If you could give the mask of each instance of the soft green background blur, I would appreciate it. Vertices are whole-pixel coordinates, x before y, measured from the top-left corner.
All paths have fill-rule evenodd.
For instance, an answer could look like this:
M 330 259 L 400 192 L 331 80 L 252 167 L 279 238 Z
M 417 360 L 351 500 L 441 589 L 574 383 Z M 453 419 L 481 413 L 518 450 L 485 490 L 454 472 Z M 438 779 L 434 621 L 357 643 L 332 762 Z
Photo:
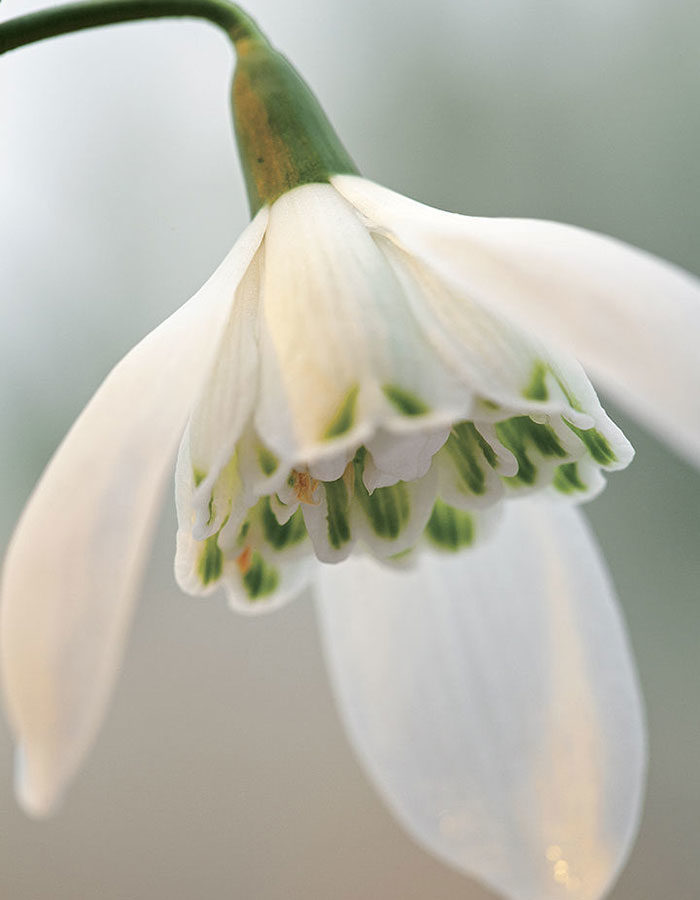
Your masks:
M 195 897 L 267 900 L 484 899 L 491 895 L 426 856 L 394 823 L 365 780 L 344 738 L 330 698 L 309 597 L 273 616 L 252 620 L 233 616 L 219 599 L 201 602 L 179 595 L 171 573 L 174 525 L 169 501 L 115 700 L 97 745 L 60 815 L 46 825 L 27 821 L 13 805 L 10 736 L 0 724 L 0 900 L 184 900 Z M 421 200 L 461 212 L 552 217 L 614 234 L 700 272 L 700 6 L 696 0 L 406 0 L 399 5 L 389 0 L 253 0 L 250 9 L 315 88 L 364 174 Z M 0 542 L 3 547 L 27 494 L 54 447 L 108 369 L 139 338 L 197 289 L 232 245 L 248 214 L 229 124 L 227 94 L 232 61 L 226 42 L 212 27 L 190 21 L 123 26 L 56 40 L 0 58 Z M 700 896 L 699 553 L 700 477 L 634 426 L 627 427 L 639 457 L 589 509 L 625 607 L 648 704 L 652 757 L 648 802 L 639 843 L 613 896 L 619 900 L 696 900 Z M 0 16 L 7 18 L 44 4 L 4 0 Z

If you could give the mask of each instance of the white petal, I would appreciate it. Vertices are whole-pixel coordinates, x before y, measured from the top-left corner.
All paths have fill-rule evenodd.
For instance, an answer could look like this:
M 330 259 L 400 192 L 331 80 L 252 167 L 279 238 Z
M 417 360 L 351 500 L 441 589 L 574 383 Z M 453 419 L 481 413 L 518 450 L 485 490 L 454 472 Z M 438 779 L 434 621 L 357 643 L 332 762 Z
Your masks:
M 219 584 L 219 578 L 214 576 L 219 560 L 217 536 L 222 527 L 222 517 L 226 517 L 226 524 L 234 534 L 235 539 L 247 511 L 246 494 L 242 487 L 235 464 L 227 466 L 212 490 L 212 510 L 217 520 L 205 536 L 195 534 L 199 509 L 192 502 L 195 489 L 190 453 L 190 430 L 188 426 L 180 443 L 175 471 L 175 490 L 178 524 L 174 570 L 176 581 L 182 591 L 191 595 L 207 596 L 214 592 Z
M 350 515 L 354 500 L 344 481 L 328 486 L 323 486 L 318 488 L 313 502 L 300 504 L 308 534 L 313 545 L 315 555 L 320 561 L 328 563 L 337 563 L 345 559 L 353 552 L 357 539 L 357 533 L 352 527 Z M 334 492 L 331 497 L 329 510 L 329 491 Z
M 445 444 L 450 432 L 449 426 L 437 429 L 427 429 L 403 435 L 389 432 L 380 427 L 366 445 L 371 455 L 372 467 L 364 473 L 365 485 L 369 491 L 382 484 L 392 484 L 399 480 L 412 481 L 421 478 L 429 471 L 434 454 Z
M 438 473 L 436 467 L 431 467 L 421 478 L 408 482 L 399 482 L 392 486 L 376 488 L 370 495 L 364 490 L 359 478 L 355 478 L 355 499 L 351 512 L 351 530 L 376 557 L 384 559 L 404 553 L 417 544 L 430 518 L 436 499 L 438 484 Z
M 229 317 L 219 339 L 213 367 L 194 408 L 189 427 L 189 454 L 192 471 L 197 473 L 198 484 L 192 501 L 198 513 L 196 527 L 199 539 L 219 530 L 228 510 L 218 508 L 215 485 L 223 469 L 227 466 L 256 402 L 258 392 L 257 375 L 258 364 L 256 323 L 263 252 L 260 250 L 240 281 L 229 289 L 229 295 L 234 296 Z
M 633 456 L 632 449 L 618 428 L 608 419 L 584 371 L 574 358 L 543 342 L 541 338 L 513 323 L 490 298 L 492 293 L 443 265 L 425 263 L 423 248 L 408 251 L 403 233 L 410 233 L 411 220 L 397 224 L 397 235 L 388 231 L 385 217 L 373 223 L 366 216 L 366 224 L 393 269 L 416 319 L 421 325 L 425 341 L 463 380 L 482 402 L 476 402 L 469 419 L 487 418 L 489 405 L 493 416 L 501 419 L 522 413 L 538 419 L 562 417 L 579 428 L 596 430 L 587 437 L 597 442 L 601 434 L 605 443 L 606 466 L 625 467 Z M 380 211 L 362 209 L 363 214 Z M 350 182 L 364 184 L 360 178 Z M 370 193 L 377 187 L 369 184 Z M 400 197 L 400 204 L 409 202 Z
M 468 410 L 464 389 L 427 342 L 413 316 L 397 277 L 352 207 L 329 185 L 313 184 L 294 189 L 272 204 L 265 244 L 265 266 L 261 317 L 261 398 L 255 422 L 260 438 L 284 460 L 304 460 L 309 466 L 348 447 L 353 450 L 371 434 L 377 423 L 397 422 L 410 429 L 449 422 Z M 419 414 L 400 413 L 386 396 L 398 390 L 401 396 L 416 393 L 422 402 Z
M 439 452 L 435 462 L 439 477 L 439 496 L 448 504 L 459 509 L 470 510 L 492 506 L 500 501 L 504 493 L 503 483 L 495 470 L 482 455 L 478 458 L 475 452 L 472 458 L 477 466 L 473 480 L 474 484 L 470 485 L 468 478 L 470 470 L 463 471 L 455 462 L 453 447 L 455 443 L 454 437 L 449 446 Z
M 160 500 L 190 408 L 208 372 L 235 287 L 260 241 L 265 223 L 262 215 L 248 228 L 230 254 L 199 293 L 133 349 L 110 373 L 54 455 L 29 501 L 12 538 L 4 566 L 2 589 L 2 668 L 8 715 L 20 748 L 17 786 L 20 802 L 29 813 L 40 816 L 51 811 L 90 746 L 98 726 L 113 683 Z
M 543 221 L 456 216 L 427 207 L 358 178 L 337 176 L 333 185 L 365 215 L 391 232 L 406 249 L 445 274 L 458 279 L 511 318 L 572 352 L 611 396 L 690 460 L 700 465 L 700 365 L 697 352 L 697 337 L 700 332 L 700 281 L 679 268 L 617 240 L 576 227 Z
M 320 613 L 327 657 L 338 702 L 356 750 L 383 797 L 402 823 L 424 847 L 513 900 L 598 900 L 612 883 L 628 852 L 638 823 L 645 766 L 645 739 L 640 694 L 623 624 L 601 558 L 576 508 L 527 499 L 508 503 L 506 517 L 490 543 L 452 558 L 423 556 L 409 572 L 388 569 L 365 557 L 322 569 Z
M 251 598 L 251 592 L 245 581 L 244 575 L 231 563 L 226 564 L 223 585 L 226 591 L 230 608 L 235 612 L 253 616 L 275 611 L 298 597 L 308 584 L 310 572 L 317 563 L 309 556 L 293 556 L 261 557 L 255 563 L 264 571 L 262 578 L 269 577 L 270 570 L 263 567 L 273 565 L 275 570 L 275 588 L 259 598 Z

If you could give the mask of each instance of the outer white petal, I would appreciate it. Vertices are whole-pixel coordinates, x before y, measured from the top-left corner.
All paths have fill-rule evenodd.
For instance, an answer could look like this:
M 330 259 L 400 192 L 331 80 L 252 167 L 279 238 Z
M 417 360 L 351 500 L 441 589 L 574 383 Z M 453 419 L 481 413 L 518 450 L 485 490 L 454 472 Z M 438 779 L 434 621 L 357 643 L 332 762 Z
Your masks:
M 627 855 L 638 823 L 645 765 L 645 738 L 640 695 L 625 632 L 601 558 L 576 508 L 530 500 L 510 502 L 500 529 L 489 544 L 453 558 L 424 556 L 409 572 L 387 569 L 365 557 L 322 569 L 320 615 L 332 681 L 351 738 L 372 779 L 398 818 L 421 844 L 456 867 L 473 874 L 512 900 L 595 900 L 603 896 Z
M 443 273 L 459 279 L 499 311 L 572 352 L 613 397 L 690 460 L 700 465 L 700 365 L 696 346 L 700 328 L 700 281 L 683 270 L 615 239 L 570 226 L 545 221 L 457 216 L 427 207 L 352 175 L 332 179 L 338 190 L 371 221 L 386 229 L 404 248 Z
M 143 340 L 113 369 L 59 447 L 27 504 L 11 542 L 4 565 L 2 588 L 2 668 L 8 716 L 20 747 L 17 786 L 20 802 L 29 813 L 40 816 L 51 811 L 91 744 L 112 687 L 161 496 L 188 414 L 212 363 L 212 357 L 237 284 L 261 240 L 266 218 L 261 214 L 244 233 L 228 257 L 198 294 Z

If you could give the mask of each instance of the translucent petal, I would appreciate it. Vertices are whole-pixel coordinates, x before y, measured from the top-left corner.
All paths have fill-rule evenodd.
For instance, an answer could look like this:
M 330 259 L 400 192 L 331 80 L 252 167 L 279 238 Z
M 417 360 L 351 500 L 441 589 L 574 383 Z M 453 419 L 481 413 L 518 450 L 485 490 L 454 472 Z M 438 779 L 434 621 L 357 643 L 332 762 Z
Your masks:
M 17 787 L 21 804 L 34 816 L 50 812 L 93 741 L 113 683 L 160 500 L 187 417 L 213 361 L 212 352 L 231 303 L 232 292 L 260 242 L 266 218 L 263 213 L 248 228 L 225 261 L 197 295 L 136 346 L 110 373 L 52 458 L 25 509 L 13 537 L 5 561 L 2 585 L 2 666 L 7 712 L 20 749 Z
M 400 821 L 424 847 L 513 900 L 597 900 L 605 894 L 628 853 L 639 819 L 645 764 L 645 736 L 639 688 L 623 625 L 601 557 L 575 507 L 534 500 L 512 501 L 494 538 L 474 551 L 447 557 L 421 556 L 407 573 L 361 558 L 321 569 L 319 611 L 328 662 L 339 706 L 352 741 L 372 780 Z
M 700 281 L 683 270 L 615 239 L 572 226 L 543 221 L 458 216 L 427 207 L 359 178 L 339 175 L 332 180 L 337 189 L 371 221 L 386 229 L 404 248 L 447 277 L 456 279 L 499 311 L 576 355 L 593 377 L 612 397 L 691 461 L 700 465 L 700 367 L 697 354 L 697 336 L 700 332 Z

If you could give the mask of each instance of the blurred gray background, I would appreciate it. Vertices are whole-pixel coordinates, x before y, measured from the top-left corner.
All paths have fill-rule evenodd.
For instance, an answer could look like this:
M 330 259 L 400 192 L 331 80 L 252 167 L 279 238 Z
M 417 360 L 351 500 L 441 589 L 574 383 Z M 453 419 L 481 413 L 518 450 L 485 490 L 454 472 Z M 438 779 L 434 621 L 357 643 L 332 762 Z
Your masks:
M 60 815 L 46 825 L 30 822 L 16 810 L 11 791 L 11 742 L 0 723 L 0 900 L 183 900 L 194 897 L 269 900 L 412 898 L 487 900 L 487 892 L 432 860 L 403 834 L 365 781 L 340 728 L 330 696 L 308 596 L 271 617 L 251 620 L 232 615 L 220 598 L 204 602 L 181 596 L 172 578 L 173 502 L 166 509 L 116 697 L 98 743 Z M 364 175 L 426 202 L 463 213 L 551 217 L 614 234 L 700 272 L 700 4 L 695 0 L 405 0 L 399 5 L 388 0 L 252 0 L 249 10 L 309 79 Z M 0 546 L 4 546 L 27 494 L 57 442 L 112 364 L 136 341 L 197 289 L 224 256 L 247 220 L 247 207 L 230 129 L 227 97 L 232 59 L 226 40 L 208 25 L 187 21 L 121 26 L 47 42 L 0 59 Z M 618 900 L 700 897 L 699 553 L 700 476 L 621 416 L 639 457 L 588 510 L 611 567 L 626 612 L 648 705 L 652 757 L 648 801 L 638 846 L 613 895 Z M 0 14 L 5 19 L 45 4 L 4 0 Z

